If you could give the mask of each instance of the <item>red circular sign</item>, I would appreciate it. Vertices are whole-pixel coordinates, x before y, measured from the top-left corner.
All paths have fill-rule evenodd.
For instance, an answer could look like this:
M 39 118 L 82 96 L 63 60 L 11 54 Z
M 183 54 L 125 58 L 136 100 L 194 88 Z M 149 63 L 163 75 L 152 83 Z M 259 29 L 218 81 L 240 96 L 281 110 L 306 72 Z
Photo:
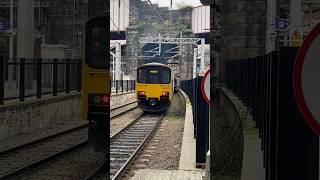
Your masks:
M 206 102 L 210 105 L 210 68 L 205 74 L 202 81 L 201 86 L 202 94 Z
M 303 42 L 299 50 L 295 61 L 294 70 L 294 90 L 296 102 L 298 107 L 304 118 L 312 129 L 320 136 L 320 126 L 319 105 L 320 99 L 317 94 L 320 86 L 319 79 L 320 59 L 320 24 L 318 24 L 308 35 Z

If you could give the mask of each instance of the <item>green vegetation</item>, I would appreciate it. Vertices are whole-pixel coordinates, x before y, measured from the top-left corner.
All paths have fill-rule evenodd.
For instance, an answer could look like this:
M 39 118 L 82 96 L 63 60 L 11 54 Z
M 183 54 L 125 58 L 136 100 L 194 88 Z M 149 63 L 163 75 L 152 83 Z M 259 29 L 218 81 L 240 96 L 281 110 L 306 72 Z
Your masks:
M 189 5 L 182 1 L 182 2 L 177 3 L 176 6 L 176 7 L 178 10 L 181 9 L 188 7 L 193 7 Z

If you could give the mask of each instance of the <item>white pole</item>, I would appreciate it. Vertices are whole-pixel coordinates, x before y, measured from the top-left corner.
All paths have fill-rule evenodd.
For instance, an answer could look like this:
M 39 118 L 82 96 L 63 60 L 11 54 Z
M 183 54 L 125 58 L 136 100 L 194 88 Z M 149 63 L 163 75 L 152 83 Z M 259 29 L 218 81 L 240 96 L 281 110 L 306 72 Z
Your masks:
M 115 81 L 115 57 L 113 54 L 112 58 L 113 56 L 113 61 L 112 62 L 113 66 L 112 67 L 113 77 L 113 81 Z
M 119 43 L 118 42 L 116 46 L 115 61 L 115 74 L 116 74 L 115 76 L 116 80 L 121 80 L 121 44 Z
M 205 66 L 204 62 L 204 58 L 205 48 L 204 47 L 205 43 L 205 39 L 201 39 L 201 52 L 200 67 L 200 72 L 204 71 Z
M 39 5 L 38 9 L 39 13 L 38 11 L 39 18 L 38 20 L 39 26 L 39 32 L 40 34 L 40 29 L 41 23 L 40 18 L 41 20 L 41 0 L 38 1 L 39 3 L 38 7 Z
M 14 16 L 13 18 L 14 14 L 14 0 L 10 0 L 10 28 L 11 32 L 10 36 L 10 40 L 9 55 L 9 59 L 13 59 L 14 54 L 12 53 L 14 53 L 13 38 L 14 34 L 13 36 L 13 26 L 14 26 L 13 22 Z
M 118 0 L 118 31 L 120 35 L 120 8 L 121 4 L 120 0 Z
M 302 17 L 301 0 L 291 0 L 290 3 L 290 26 L 289 33 L 289 37 L 290 39 L 295 31 L 296 31 L 302 36 L 303 36 L 302 29 Z M 290 46 L 292 46 L 291 41 L 289 41 Z
M 33 38 L 34 10 L 34 0 L 22 0 L 24 1 L 19 1 L 18 13 L 17 24 L 17 57 L 20 58 L 33 58 Z
M 276 1 L 274 0 L 267 0 L 267 5 L 266 22 L 266 53 L 268 53 L 274 50 L 275 50 L 275 29 L 276 11 Z
M 194 53 L 193 68 L 193 78 L 196 78 L 196 74 L 197 60 L 197 48 L 194 48 Z
M 76 57 L 75 56 L 75 51 L 74 53 L 75 49 L 75 25 L 76 21 L 75 23 L 76 19 L 76 0 L 74 0 L 73 3 L 73 11 L 74 9 L 73 14 L 73 31 L 72 36 L 73 40 L 72 47 L 73 48 L 72 51 L 72 58 Z

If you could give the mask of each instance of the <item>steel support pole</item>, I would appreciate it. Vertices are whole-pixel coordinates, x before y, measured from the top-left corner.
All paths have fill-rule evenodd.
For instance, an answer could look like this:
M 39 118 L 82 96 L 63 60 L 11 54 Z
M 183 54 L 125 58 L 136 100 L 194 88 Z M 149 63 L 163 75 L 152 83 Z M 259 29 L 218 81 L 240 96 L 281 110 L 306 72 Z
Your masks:
M 200 67 L 200 72 L 204 71 L 205 66 L 204 61 L 204 56 L 205 46 L 204 48 L 205 44 L 205 39 L 201 39 L 201 47 L 200 52 L 201 50 L 200 54 L 201 52 Z
M 276 11 L 276 3 L 278 3 L 274 0 L 267 0 L 267 5 L 266 22 L 266 53 L 268 53 L 275 50 L 275 40 L 276 36 L 275 29 Z
M 10 28 L 11 32 L 10 36 L 10 40 L 9 55 L 9 59 L 13 59 L 14 55 L 14 49 L 13 36 L 14 38 L 13 30 L 14 22 L 13 24 L 14 16 L 14 0 L 10 0 Z
M 120 80 L 121 78 L 121 44 L 119 43 L 117 43 L 116 47 L 115 60 L 116 58 L 115 63 L 115 78 L 116 80 Z
M 197 77 L 196 76 L 197 61 L 197 48 L 194 48 L 194 52 L 193 67 L 193 78 Z

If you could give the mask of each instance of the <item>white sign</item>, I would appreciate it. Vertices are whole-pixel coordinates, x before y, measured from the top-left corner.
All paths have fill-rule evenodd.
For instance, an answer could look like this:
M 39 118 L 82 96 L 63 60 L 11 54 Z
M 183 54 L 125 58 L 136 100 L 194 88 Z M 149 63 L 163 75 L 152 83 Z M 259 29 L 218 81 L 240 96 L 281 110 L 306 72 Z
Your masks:
M 201 85 L 202 89 L 201 87 L 202 91 L 202 94 L 206 102 L 210 105 L 210 68 L 205 74 L 203 79 L 202 82 L 202 87 Z
M 302 45 L 296 58 L 294 72 L 294 89 L 296 101 L 299 109 L 304 118 L 312 129 L 320 136 L 320 100 L 319 91 L 320 93 L 320 85 L 319 81 L 320 73 L 319 68 L 320 70 L 320 24 L 318 24 L 309 34 L 304 41 Z

